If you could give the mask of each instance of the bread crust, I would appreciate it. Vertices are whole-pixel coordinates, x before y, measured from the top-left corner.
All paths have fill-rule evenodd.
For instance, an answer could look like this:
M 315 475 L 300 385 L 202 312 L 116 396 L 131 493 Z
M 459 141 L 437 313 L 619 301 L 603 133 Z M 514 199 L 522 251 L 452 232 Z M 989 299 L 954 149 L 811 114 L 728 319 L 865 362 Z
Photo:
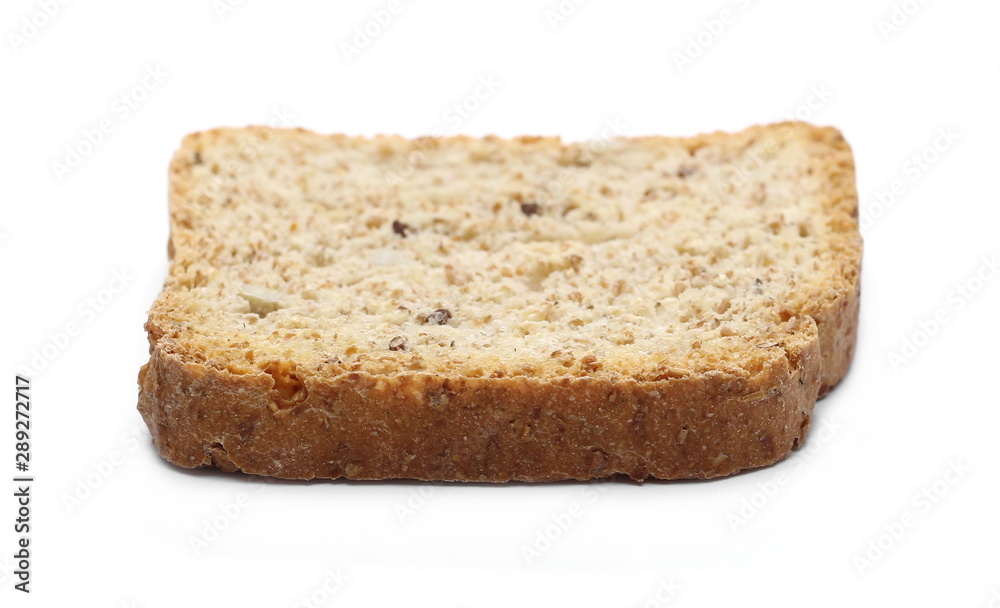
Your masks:
M 483 482 L 581 480 L 624 474 L 636 480 L 718 477 L 780 461 L 805 440 L 816 400 L 841 380 L 850 364 L 856 337 L 859 301 L 861 241 L 857 231 L 857 201 L 851 152 L 838 131 L 793 123 L 790 137 L 805 137 L 825 151 L 814 158 L 816 174 L 830 177 L 828 221 L 843 224 L 832 247 L 838 254 L 839 268 L 817 291 L 792 302 L 789 339 L 780 345 L 759 345 L 753 366 L 740 361 L 718 369 L 666 372 L 655 378 L 605 372 L 549 377 L 528 376 L 472 377 L 434 373 L 375 374 L 369 371 L 296 370 L 301 389 L 291 401 L 279 388 L 274 374 L 258 371 L 236 373 L 186 351 L 183 337 L 162 326 L 154 308 L 146 325 L 150 341 L 150 362 L 139 371 L 139 408 L 159 452 L 167 461 L 186 468 L 214 466 L 224 470 L 293 479 L 331 478 L 368 479 L 402 478 Z M 171 205 L 192 188 L 173 167 Z M 695 146 L 727 134 L 710 134 L 682 141 Z M 770 134 L 779 126 L 753 128 Z
M 382 376 L 357 371 L 333 377 L 305 376 L 305 397 L 289 407 L 277 408 L 273 376 L 264 373 L 239 375 L 187 360 L 164 339 L 153 346 L 151 361 L 141 370 L 139 407 L 161 455 L 170 462 L 188 468 L 213 465 L 224 470 L 295 479 L 329 478 L 368 479 L 401 478 L 492 482 L 582 480 L 623 473 L 636 480 L 719 477 L 772 463 L 787 456 L 806 436 L 820 385 L 821 358 L 814 325 L 809 340 L 773 359 L 754 377 L 722 372 L 652 381 L 598 377 L 528 378 L 453 378 L 429 374 Z

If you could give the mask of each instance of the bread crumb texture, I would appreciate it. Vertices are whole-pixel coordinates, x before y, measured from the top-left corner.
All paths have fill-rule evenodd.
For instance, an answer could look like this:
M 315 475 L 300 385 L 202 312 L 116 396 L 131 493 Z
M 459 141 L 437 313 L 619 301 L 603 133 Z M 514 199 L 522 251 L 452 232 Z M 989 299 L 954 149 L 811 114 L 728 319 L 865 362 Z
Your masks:
M 838 131 L 797 122 L 687 138 L 644 137 L 569 144 L 547 137 L 364 138 L 258 127 L 200 132 L 187 137 L 170 165 L 171 263 L 166 286 L 149 313 L 151 362 L 140 375 L 140 406 L 162 455 L 182 466 L 208 465 L 280 477 L 422 478 L 496 481 L 589 478 L 625 473 L 635 478 L 713 477 L 776 461 L 804 439 L 813 402 L 844 376 L 853 351 L 858 307 L 861 247 L 851 151 Z

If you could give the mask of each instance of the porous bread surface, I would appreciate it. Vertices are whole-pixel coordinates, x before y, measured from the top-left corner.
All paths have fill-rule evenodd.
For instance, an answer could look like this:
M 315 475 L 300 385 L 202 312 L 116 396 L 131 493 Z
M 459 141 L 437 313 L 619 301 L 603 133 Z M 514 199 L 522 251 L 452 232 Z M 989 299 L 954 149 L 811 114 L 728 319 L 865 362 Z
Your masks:
M 778 460 L 803 439 L 813 401 L 845 374 L 854 344 L 861 252 L 851 151 L 836 130 L 788 123 L 692 138 L 626 138 L 566 144 L 555 138 L 364 138 L 265 128 L 223 129 L 188 136 L 171 162 L 171 268 L 164 290 L 150 312 L 151 365 L 141 374 L 140 408 L 164 457 L 189 467 L 207 464 L 277 476 L 504 480 L 582 478 L 625 472 L 635 477 L 709 477 Z M 207 401 L 161 386 L 169 376 L 175 385 L 258 387 L 234 403 L 234 388 Z M 458 421 L 456 406 L 494 412 L 512 428 L 529 424 L 529 434 Z M 670 448 L 693 428 L 720 453 L 693 455 Z M 543 439 L 528 419 L 545 403 L 561 422 Z M 582 395 L 634 410 L 625 421 L 608 418 Z M 672 445 L 649 436 L 671 408 L 690 410 L 664 430 Z M 634 412 L 651 393 L 654 412 L 639 433 L 634 427 Z M 456 431 L 507 443 L 469 450 Z M 322 420 L 304 428 L 284 419 L 322 411 Z M 715 432 L 697 425 L 725 412 L 725 422 Z M 206 409 L 236 417 L 202 425 Z M 413 411 L 442 398 L 452 406 L 428 408 L 426 420 Z M 558 453 L 551 449 L 576 431 L 575 443 Z M 346 426 L 328 430 L 338 408 Z M 585 432 L 603 424 L 604 443 Z M 422 440 L 435 445 L 433 454 L 420 452 Z M 309 448 L 289 454 L 297 438 Z M 324 443 L 349 446 L 336 455 Z

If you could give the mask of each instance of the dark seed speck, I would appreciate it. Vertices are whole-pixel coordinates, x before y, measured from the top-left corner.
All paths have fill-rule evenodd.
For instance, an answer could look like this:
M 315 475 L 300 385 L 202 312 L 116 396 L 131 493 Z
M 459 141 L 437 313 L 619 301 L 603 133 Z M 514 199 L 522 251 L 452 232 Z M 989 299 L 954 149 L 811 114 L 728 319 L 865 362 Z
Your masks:
M 523 201 L 520 205 L 522 211 L 526 216 L 530 216 L 537 215 L 541 213 L 541 206 L 535 202 L 531 202 L 523 203 Z
M 405 238 L 414 231 L 412 227 L 407 224 L 402 222 L 398 220 L 394 220 L 392 225 L 392 229 L 394 233 L 401 236 Z
M 422 323 L 429 324 L 444 325 L 448 323 L 452 316 L 451 312 L 447 309 L 436 309 L 435 311 L 421 316 Z

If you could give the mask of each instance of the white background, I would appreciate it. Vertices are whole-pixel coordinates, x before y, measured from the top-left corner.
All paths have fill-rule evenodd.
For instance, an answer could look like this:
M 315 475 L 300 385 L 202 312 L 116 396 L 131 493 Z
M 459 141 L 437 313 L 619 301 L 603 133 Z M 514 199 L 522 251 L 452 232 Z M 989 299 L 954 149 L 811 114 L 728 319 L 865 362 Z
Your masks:
M 1000 282 L 988 262 L 1000 254 L 997 195 L 1000 60 L 996 2 L 717 0 L 713 2 L 563 2 L 566 20 L 554 21 L 559 1 L 492 3 L 400 0 L 401 10 L 355 55 L 343 49 L 387 2 L 244 2 L 220 14 L 220 1 L 68 2 L 48 17 L 37 0 L 5 0 L 0 11 L 0 113 L 4 126 L 0 157 L 0 284 L 3 288 L 2 380 L 7 384 L 0 441 L 0 606 L 294 606 L 303 598 L 327 606 L 550 606 L 889 605 L 994 607 L 1000 605 L 1000 475 L 998 390 Z M 264 483 L 247 477 L 175 469 L 157 456 L 136 409 L 136 372 L 147 356 L 143 319 L 166 274 L 166 164 L 184 134 L 207 127 L 289 123 L 325 132 L 559 134 L 568 139 L 599 138 L 608 120 L 624 125 L 626 134 L 691 134 L 783 119 L 798 112 L 800 117 L 841 128 L 855 151 L 865 242 L 860 338 L 852 371 L 818 407 L 807 448 L 778 466 L 712 482 L 446 486 L 408 483 Z M 13 375 L 45 352 L 33 375 L 32 594 L 13 592 Z M 88 151 L 86 133 L 104 122 L 108 132 Z M 529 564 L 524 547 L 545 548 Z M 479 107 L 460 118 L 455 103 Z M 191 539 L 214 539 L 196 553 Z

